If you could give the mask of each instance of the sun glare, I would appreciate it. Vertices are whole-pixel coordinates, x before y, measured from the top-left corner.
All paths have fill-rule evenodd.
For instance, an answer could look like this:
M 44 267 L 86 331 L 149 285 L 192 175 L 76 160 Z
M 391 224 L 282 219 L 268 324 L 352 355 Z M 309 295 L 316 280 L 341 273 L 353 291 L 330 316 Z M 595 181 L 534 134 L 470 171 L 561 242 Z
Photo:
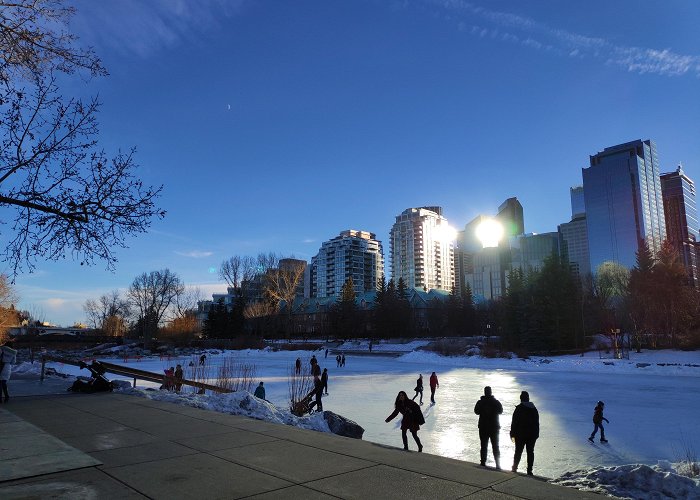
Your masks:
M 438 228 L 440 236 L 440 240 L 447 242 L 452 242 L 456 239 L 457 233 L 455 229 L 450 226 L 446 224 L 441 224 Z
M 492 247 L 497 247 L 499 242 L 503 236 L 504 230 L 502 225 L 497 221 L 493 219 L 485 219 L 476 229 L 476 236 L 481 241 L 483 248 Z

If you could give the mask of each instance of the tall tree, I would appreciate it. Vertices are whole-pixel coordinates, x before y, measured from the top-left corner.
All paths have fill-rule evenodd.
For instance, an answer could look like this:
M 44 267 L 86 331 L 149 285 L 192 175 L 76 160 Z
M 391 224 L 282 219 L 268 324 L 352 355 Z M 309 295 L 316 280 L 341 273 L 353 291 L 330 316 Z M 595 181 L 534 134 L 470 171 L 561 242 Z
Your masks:
M 278 311 L 283 305 L 287 313 L 287 326 L 290 327 L 293 312 L 294 300 L 302 283 L 306 266 L 305 262 L 290 258 L 282 261 L 278 260 L 277 268 L 270 268 L 266 269 L 265 278 L 265 293 L 272 302 L 277 305 Z
M 0 275 L 0 344 L 4 343 L 7 338 L 7 334 L 9 327 L 18 325 L 20 315 L 15 309 L 15 304 L 17 300 L 17 295 L 14 287 L 6 275 Z
M 179 276 L 166 268 L 162 270 L 141 274 L 134 279 L 128 291 L 128 297 L 138 316 L 139 332 L 143 337 L 146 345 L 150 344 L 150 340 L 156 333 L 159 325 L 170 307 L 174 304 L 176 299 L 184 290 L 184 286 Z
M 0 206 L 5 208 L 7 229 L 4 257 L 13 276 L 25 270 L 33 270 L 38 259 L 58 260 L 70 256 L 84 264 L 93 264 L 97 260 L 105 261 L 108 268 L 113 269 L 117 259 L 115 249 L 125 246 L 126 238 L 146 231 L 154 217 L 163 217 L 166 213 L 154 205 L 163 187 L 146 187 L 135 174 L 137 168 L 133 148 L 109 156 L 98 147 L 97 98 L 87 102 L 62 95 L 57 82 L 74 73 L 89 77 L 102 76 L 107 73 L 98 57 L 92 51 L 79 48 L 76 37 L 67 30 L 67 25 L 75 10 L 60 0 L 0 1 L 0 176 Z
M 101 296 L 96 300 L 92 299 L 88 299 L 83 307 L 90 325 L 96 329 L 102 329 L 105 335 L 112 336 L 123 336 L 126 330 L 126 320 L 130 314 L 130 305 L 128 300 L 122 296 L 118 290 L 114 290 Z

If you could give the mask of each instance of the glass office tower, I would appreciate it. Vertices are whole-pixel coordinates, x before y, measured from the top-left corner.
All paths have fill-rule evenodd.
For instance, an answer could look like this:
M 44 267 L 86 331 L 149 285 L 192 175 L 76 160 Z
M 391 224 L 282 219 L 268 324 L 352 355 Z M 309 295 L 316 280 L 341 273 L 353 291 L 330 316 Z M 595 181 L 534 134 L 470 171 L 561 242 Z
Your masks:
M 638 140 L 604 149 L 590 158 L 590 167 L 582 169 L 585 207 L 587 223 L 591 272 L 595 273 L 599 265 L 606 261 L 613 261 L 629 268 L 634 267 L 640 240 L 645 240 L 651 252 L 655 255 L 666 235 L 658 158 L 654 142 Z
M 696 246 L 700 238 L 698 232 L 698 217 L 696 203 L 696 193 L 693 181 L 685 175 L 680 165 L 675 172 L 667 173 L 660 175 L 668 240 L 675 248 L 688 273 L 689 281 L 693 286 L 698 287 L 698 267 L 696 251 Z

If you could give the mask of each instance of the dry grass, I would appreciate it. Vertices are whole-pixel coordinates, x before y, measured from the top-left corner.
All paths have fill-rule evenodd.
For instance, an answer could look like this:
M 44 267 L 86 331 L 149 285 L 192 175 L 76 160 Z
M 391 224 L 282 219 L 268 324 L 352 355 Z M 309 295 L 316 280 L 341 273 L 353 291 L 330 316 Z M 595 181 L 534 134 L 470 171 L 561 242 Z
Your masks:
M 237 361 L 232 357 L 225 357 L 218 370 L 218 377 L 214 385 L 218 387 L 232 391 L 237 391 L 244 390 L 249 392 L 253 392 L 253 387 L 256 382 L 256 366 L 251 364 L 242 363 Z
M 288 384 L 290 403 L 290 411 L 297 416 L 302 416 L 304 413 L 303 409 L 298 404 L 310 393 L 313 388 L 313 379 L 311 374 L 310 367 L 302 366 L 301 373 L 297 374 L 294 363 L 289 366 Z

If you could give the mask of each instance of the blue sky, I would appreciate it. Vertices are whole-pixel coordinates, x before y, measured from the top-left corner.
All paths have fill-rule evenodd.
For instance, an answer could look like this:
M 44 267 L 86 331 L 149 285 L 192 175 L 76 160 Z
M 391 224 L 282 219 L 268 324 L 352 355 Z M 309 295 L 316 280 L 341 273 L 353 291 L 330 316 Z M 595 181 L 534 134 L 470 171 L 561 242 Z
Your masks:
M 168 267 L 207 295 L 226 289 L 213 270 L 229 256 L 272 251 L 309 260 L 323 242 L 350 228 L 375 232 L 389 254 L 388 235 L 395 216 L 408 207 L 439 204 L 453 227 L 460 229 L 479 213 L 493 214 L 504 199 L 516 195 L 523 205 L 526 232 L 549 232 L 570 219 L 569 186 L 581 184 L 581 168 L 587 166 L 589 156 L 609 146 L 636 139 L 653 139 L 657 145 L 663 171 L 671 171 L 681 161 L 687 174 L 700 183 L 700 1 L 487 1 L 230 1 L 124 0 L 109 2 L 79 0 L 72 26 L 83 44 L 92 45 L 111 73 L 106 79 L 72 82 L 65 92 L 101 96 L 101 142 L 108 152 L 135 146 L 145 182 L 165 185 L 160 205 L 169 212 L 164 220 L 155 222 L 148 234 L 129 240 L 113 274 L 100 264 L 87 269 L 72 261 L 39 264 L 35 273 L 17 278 L 20 306 L 37 312 L 47 320 L 66 325 L 83 319 L 84 300 L 127 287 L 138 274 Z

